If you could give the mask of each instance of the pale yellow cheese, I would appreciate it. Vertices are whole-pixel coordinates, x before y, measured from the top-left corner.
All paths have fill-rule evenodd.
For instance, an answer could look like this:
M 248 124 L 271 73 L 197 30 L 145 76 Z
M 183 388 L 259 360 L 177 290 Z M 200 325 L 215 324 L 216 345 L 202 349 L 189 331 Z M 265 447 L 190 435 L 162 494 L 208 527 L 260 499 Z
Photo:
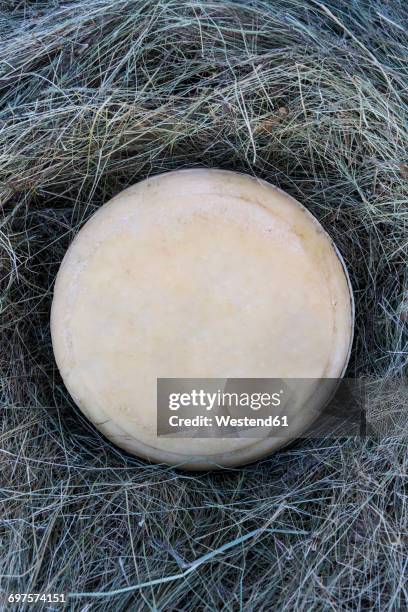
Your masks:
M 348 360 L 353 334 L 353 300 L 346 271 L 337 250 L 316 220 L 295 200 L 269 184 L 243 174 L 217 170 L 193 169 L 163 174 L 141 182 L 120 193 L 97 211 L 80 231 L 66 253 L 57 277 L 51 316 L 52 339 L 57 364 L 67 388 L 82 411 L 114 443 L 132 453 L 151 460 L 194 469 L 238 465 L 272 452 L 286 441 L 280 437 L 183 439 L 156 437 L 156 378 L 311 378 L 311 394 L 315 378 L 341 378 Z M 298 436 L 310 422 L 310 413 L 301 410 L 307 398 L 303 396 L 287 407 L 292 416 L 286 439 Z

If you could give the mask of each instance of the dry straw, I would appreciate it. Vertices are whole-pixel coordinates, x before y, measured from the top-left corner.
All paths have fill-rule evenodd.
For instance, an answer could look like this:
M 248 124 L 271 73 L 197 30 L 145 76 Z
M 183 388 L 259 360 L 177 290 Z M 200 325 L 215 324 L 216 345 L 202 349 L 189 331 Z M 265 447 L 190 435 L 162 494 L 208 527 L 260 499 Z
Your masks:
M 198 166 L 219 167 L 252 173 L 284 188 L 315 214 L 336 242 L 349 268 L 356 297 L 357 329 L 349 375 L 368 375 L 385 382 L 407 376 L 408 268 L 408 133 L 407 129 L 408 7 L 403 0 L 325 0 L 216 0 L 97 0 L 36 2 L 3 0 L 0 7 L 0 385 L 0 592 L 71 592 L 70 610 L 156 609 L 161 610 L 401 610 L 407 607 L 407 563 L 406 441 L 398 435 L 365 440 L 348 439 L 299 442 L 258 465 L 216 474 L 188 475 L 161 466 L 148 466 L 115 450 L 84 422 L 64 389 L 53 360 L 49 329 L 49 311 L 54 277 L 66 248 L 85 220 L 105 201 L 128 184 L 168 169 Z M 388 392 L 374 414 L 404 415 L 407 396 Z

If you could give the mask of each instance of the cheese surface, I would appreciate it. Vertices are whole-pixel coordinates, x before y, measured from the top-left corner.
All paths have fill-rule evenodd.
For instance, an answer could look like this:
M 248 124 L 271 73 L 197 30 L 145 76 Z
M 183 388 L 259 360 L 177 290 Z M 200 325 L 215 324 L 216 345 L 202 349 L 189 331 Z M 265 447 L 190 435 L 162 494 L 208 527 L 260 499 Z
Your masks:
M 56 281 L 51 316 L 51 331 L 56 362 L 68 390 L 82 411 L 106 437 L 125 450 L 150 460 L 195 469 L 240 465 L 269 453 L 301 433 L 310 422 L 310 413 L 302 414 L 302 397 L 288 408 L 292 415 L 286 441 L 281 438 L 158 438 L 156 431 L 156 378 L 311 378 L 311 394 L 314 379 L 342 377 L 348 360 L 353 334 L 353 302 L 348 278 L 339 254 L 319 223 L 294 199 L 269 184 L 246 175 L 220 170 L 195 169 L 172 172 L 150 178 L 126 189 L 100 208 L 80 230 L 64 257 Z

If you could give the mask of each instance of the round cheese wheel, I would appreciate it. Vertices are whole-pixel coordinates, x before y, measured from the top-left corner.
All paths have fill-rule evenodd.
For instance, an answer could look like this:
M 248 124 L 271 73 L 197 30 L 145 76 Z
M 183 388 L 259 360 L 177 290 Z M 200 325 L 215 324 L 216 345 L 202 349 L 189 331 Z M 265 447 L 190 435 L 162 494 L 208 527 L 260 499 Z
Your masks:
M 345 266 L 334 244 L 313 216 L 298 201 L 264 181 L 231 171 L 192 169 L 158 175 L 127 188 L 101 207 L 78 233 L 64 257 L 56 281 L 51 316 L 51 330 L 55 358 L 66 387 L 81 410 L 108 439 L 129 452 L 154 462 L 162 462 L 188 469 L 208 469 L 245 464 L 270 453 L 302 433 L 317 414 L 304 406 L 316 395 L 316 380 L 337 379 L 344 374 L 352 344 L 354 312 L 352 293 Z M 203 378 L 210 379 L 251 378 L 309 379 L 311 384 L 294 395 L 286 408 L 291 418 L 284 435 L 272 436 L 261 430 L 258 437 L 170 437 L 157 435 L 157 378 Z

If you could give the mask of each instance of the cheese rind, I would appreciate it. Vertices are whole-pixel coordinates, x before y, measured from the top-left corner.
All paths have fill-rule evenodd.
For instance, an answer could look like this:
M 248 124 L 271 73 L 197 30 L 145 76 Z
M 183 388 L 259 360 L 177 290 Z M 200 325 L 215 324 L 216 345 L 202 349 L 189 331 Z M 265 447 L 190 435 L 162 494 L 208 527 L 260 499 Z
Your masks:
M 97 211 L 79 232 L 63 259 L 56 281 L 51 317 L 52 340 L 57 364 L 67 388 L 82 411 L 108 438 L 129 452 L 154 461 L 195 469 L 244 464 L 273 451 L 287 441 L 299 435 L 311 421 L 310 411 L 302 411 L 302 401 L 287 408 L 293 411 L 287 438 L 163 438 L 156 435 L 156 378 L 310 378 L 310 395 L 318 378 L 341 378 L 348 361 L 353 333 L 354 305 L 349 280 L 340 255 L 320 224 L 296 200 L 269 184 L 245 175 L 219 170 L 194 169 L 167 173 L 141 182 L 120 193 Z

